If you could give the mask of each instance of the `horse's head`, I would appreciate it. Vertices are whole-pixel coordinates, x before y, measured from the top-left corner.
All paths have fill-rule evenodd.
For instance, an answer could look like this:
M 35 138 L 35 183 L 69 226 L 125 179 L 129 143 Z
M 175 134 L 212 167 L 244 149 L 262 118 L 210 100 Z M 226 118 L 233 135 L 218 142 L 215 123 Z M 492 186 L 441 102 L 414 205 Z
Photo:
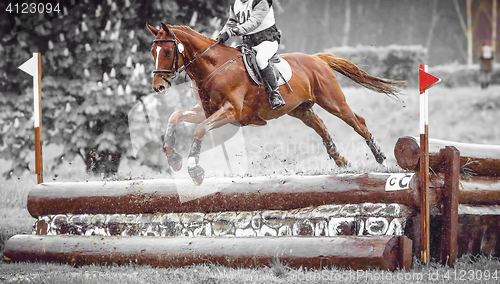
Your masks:
M 151 52 L 155 61 L 155 69 L 153 72 L 154 76 L 152 88 L 159 93 L 165 93 L 167 89 L 171 87 L 171 80 L 177 76 L 179 69 L 184 63 L 184 59 L 182 55 L 184 48 L 183 44 L 178 41 L 172 29 L 165 24 L 161 22 L 161 29 L 157 29 L 146 23 L 147 27 L 155 37 L 151 50 Z

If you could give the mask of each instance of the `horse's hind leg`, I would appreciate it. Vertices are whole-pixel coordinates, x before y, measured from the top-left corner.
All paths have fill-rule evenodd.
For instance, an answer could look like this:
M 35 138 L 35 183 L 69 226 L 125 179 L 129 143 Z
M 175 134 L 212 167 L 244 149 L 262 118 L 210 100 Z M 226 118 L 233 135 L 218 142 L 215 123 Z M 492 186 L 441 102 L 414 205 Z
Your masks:
M 372 134 L 369 139 L 365 139 L 366 142 L 368 146 L 372 152 L 377 162 L 385 165 L 384 162 L 386 158 L 385 154 L 382 151 L 380 147 L 375 140 Z
M 315 114 L 310 105 L 304 104 L 298 107 L 288 114 L 291 116 L 299 119 L 302 121 L 308 126 L 312 128 L 322 137 L 324 145 L 330 158 L 334 159 L 335 163 L 339 166 L 346 166 L 347 162 L 344 157 L 340 155 L 335 144 L 329 134 L 323 121 L 320 117 Z
M 317 96 L 317 103 L 323 108 L 330 113 L 335 115 L 343 120 L 355 130 L 358 134 L 364 138 L 367 144 L 375 158 L 377 162 L 381 164 L 385 161 L 386 157 L 368 129 L 365 122 L 364 118 L 354 113 L 350 108 L 346 102 L 343 94 L 339 88 L 338 92 L 342 96 L 332 97 L 326 96 L 322 93 L 321 96 Z M 331 92 L 330 94 L 335 94 L 335 92 Z

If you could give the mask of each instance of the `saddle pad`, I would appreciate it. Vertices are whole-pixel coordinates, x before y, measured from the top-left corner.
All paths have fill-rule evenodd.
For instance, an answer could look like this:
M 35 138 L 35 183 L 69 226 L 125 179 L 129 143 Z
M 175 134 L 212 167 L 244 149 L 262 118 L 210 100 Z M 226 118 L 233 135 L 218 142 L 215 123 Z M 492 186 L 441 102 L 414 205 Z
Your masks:
M 285 59 L 281 58 L 278 63 L 269 62 L 274 66 L 274 70 L 280 72 L 276 74 L 278 80 L 278 85 L 280 86 L 286 83 L 291 79 L 292 75 L 292 70 L 289 63 Z M 258 68 L 255 60 L 255 55 L 249 51 L 248 53 L 244 54 L 243 58 L 244 64 L 248 74 L 254 82 L 254 83 L 258 85 L 262 85 L 262 82 L 260 76 L 257 72 Z
M 278 76 L 278 83 L 280 87 L 282 85 L 291 80 L 292 75 L 292 70 L 290 65 L 285 59 L 281 58 L 280 62 L 274 64 L 276 68 L 277 68 L 281 75 L 282 76 Z

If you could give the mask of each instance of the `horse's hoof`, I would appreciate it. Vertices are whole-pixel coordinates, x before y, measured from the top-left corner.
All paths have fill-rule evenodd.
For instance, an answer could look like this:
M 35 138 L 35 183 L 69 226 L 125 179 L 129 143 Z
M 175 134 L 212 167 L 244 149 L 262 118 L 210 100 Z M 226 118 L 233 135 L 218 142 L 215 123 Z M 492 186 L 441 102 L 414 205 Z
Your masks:
M 337 166 L 341 167 L 345 167 L 349 164 L 348 163 L 344 157 L 343 156 L 339 156 L 339 157 L 335 159 L 335 162 Z
M 193 181 L 196 186 L 198 186 L 203 182 L 204 178 L 204 170 L 200 165 L 196 165 L 192 167 L 188 167 L 188 172 Z
M 179 171 L 182 167 L 182 156 L 176 152 L 175 152 L 171 155 L 167 155 L 168 164 L 171 166 L 174 171 Z
M 381 155 L 378 155 L 375 157 L 377 162 L 380 164 L 385 165 L 385 162 L 386 158 L 384 154 L 382 153 L 379 154 Z

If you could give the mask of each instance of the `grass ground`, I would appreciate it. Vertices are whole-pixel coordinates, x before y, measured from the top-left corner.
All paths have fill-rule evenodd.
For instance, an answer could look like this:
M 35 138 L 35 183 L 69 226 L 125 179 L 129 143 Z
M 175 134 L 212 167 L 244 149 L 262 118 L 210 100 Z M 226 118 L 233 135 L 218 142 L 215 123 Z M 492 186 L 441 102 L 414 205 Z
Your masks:
M 5 241 L 12 236 L 16 234 L 30 234 L 35 220 L 29 213 L 27 210 L 27 197 L 29 192 L 35 184 L 29 179 L 12 179 L 7 181 L 3 181 L 0 185 L 0 196 L 2 197 L 0 200 L 0 252 L 3 257 L 3 249 Z
M 357 271 L 334 268 L 319 270 L 293 269 L 278 263 L 270 264 L 270 267 L 254 268 L 228 268 L 223 266 L 207 264 L 180 268 L 168 268 L 160 269 L 151 267 L 130 265 L 122 266 L 90 266 L 74 267 L 65 265 L 42 263 L 26 263 L 0 264 L 0 282 L 5 283 L 90 283 L 118 283 L 122 284 L 153 283 L 276 283 L 368 283 L 372 284 L 385 283 L 453 283 L 498 283 L 500 278 L 500 260 L 486 257 L 474 259 L 470 257 L 461 257 L 454 267 L 446 267 L 436 264 L 425 265 L 417 264 L 409 271 L 398 271 L 392 272 L 377 270 Z
M 385 283 L 462 283 L 466 281 L 474 283 L 500 283 L 500 261 L 496 258 L 463 256 L 452 269 L 435 264 L 424 266 L 414 259 L 414 267 L 409 271 L 384 272 L 375 270 L 366 272 L 359 272 L 334 268 L 322 270 L 291 269 L 276 262 L 265 268 L 249 269 L 233 269 L 215 265 L 200 265 L 184 268 L 160 269 L 130 265 L 121 267 L 115 266 L 107 267 L 95 266 L 75 267 L 64 265 L 37 263 L 7 263 L 0 260 L 0 282 L 11 283 L 87 283 L 91 281 L 98 283 Z M 345 93 L 349 104 L 354 111 L 365 118 L 368 126 L 387 155 L 389 164 L 387 168 L 376 165 L 363 140 L 343 122 L 318 108 L 317 113 L 322 117 L 341 152 L 352 164 L 347 169 L 339 170 L 329 160 L 316 134 L 296 119 L 285 117 L 271 122 L 265 127 L 244 129 L 246 150 L 249 163 L 248 171 L 250 175 L 295 174 L 329 174 L 341 171 L 359 172 L 366 171 L 398 171 L 392 151 L 397 138 L 405 135 L 418 136 L 418 93 L 410 90 L 404 98 L 406 107 L 381 95 L 362 89 L 346 88 Z M 430 90 L 430 137 L 435 138 L 475 143 L 500 144 L 500 129 L 497 125 L 500 118 L 500 87 L 494 86 L 486 90 L 475 88 L 449 89 L 437 86 Z M 0 182 L 0 252 L 3 256 L 3 243 L 14 234 L 26 234 L 31 232 L 34 220 L 26 210 L 27 195 L 36 182 L 32 176 Z M 54 172 L 47 172 L 45 176 L 47 181 L 84 181 L 90 178 L 77 168 L 77 163 L 58 169 Z M 132 171 L 135 177 L 142 176 L 160 179 L 163 175 L 129 161 L 120 168 L 121 175 L 128 177 Z

